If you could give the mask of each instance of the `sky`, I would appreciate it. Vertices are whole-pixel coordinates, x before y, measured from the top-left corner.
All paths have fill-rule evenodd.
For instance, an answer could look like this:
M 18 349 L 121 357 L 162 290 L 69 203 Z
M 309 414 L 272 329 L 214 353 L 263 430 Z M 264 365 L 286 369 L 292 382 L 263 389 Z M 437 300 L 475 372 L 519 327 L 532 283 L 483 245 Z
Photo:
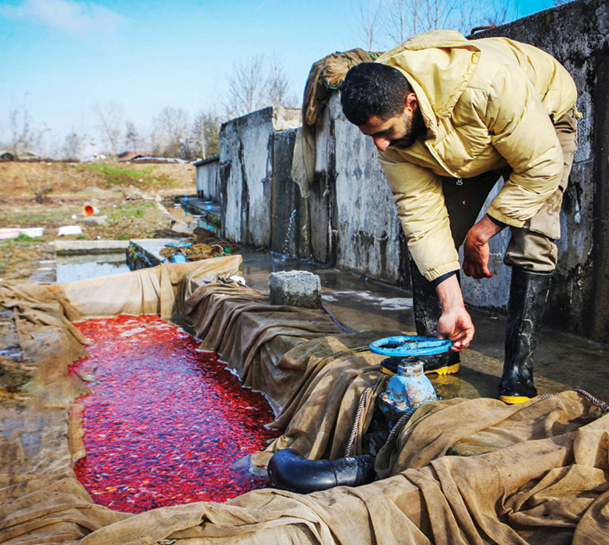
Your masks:
M 156 0 L 98 0 L 94 2 L 74 0 L 0 0 L 0 145 L 9 138 L 9 113 L 17 108 L 25 109 L 35 128 L 47 131 L 50 140 L 61 140 L 71 131 L 98 137 L 99 119 L 92 109 L 95 102 L 118 101 L 124 106 L 125 117 L 143 131 L 149 130 L 152 118 L 167 106 L 184 109 L 192 116 L 203 108 L 220 107 L 226 91 L 228 78 L 236 65 L 260 54 L 276 57 L 283 66 L 292 86 L 293 92 L 300 100 L 311 64 L 332 52 L 365 46 L 358 37 L 357 0 L 185 0 L 173 3 Z M 553 0 L 510 0 L 514 19 L 554 6 Z

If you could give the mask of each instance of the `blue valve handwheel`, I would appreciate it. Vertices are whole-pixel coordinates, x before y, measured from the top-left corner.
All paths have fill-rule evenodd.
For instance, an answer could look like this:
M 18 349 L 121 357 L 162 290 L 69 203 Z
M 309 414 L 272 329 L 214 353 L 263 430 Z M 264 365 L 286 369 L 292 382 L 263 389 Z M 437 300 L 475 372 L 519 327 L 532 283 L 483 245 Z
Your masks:
M 452 341 L 433 337 L 417 336 L 393 336 L 372 342 L 369 346 L 371 352 L 383 355 L 397 357 L 404 357 L 434 355 L 449 351 L 452 346 Z
M 165 244 L 164 246 L 166 247 L 170 247 L 185 248 L 190 247 L 194 244 L 191 242 L 184 242 L 178 241 L 176 242 L 170 242 Z

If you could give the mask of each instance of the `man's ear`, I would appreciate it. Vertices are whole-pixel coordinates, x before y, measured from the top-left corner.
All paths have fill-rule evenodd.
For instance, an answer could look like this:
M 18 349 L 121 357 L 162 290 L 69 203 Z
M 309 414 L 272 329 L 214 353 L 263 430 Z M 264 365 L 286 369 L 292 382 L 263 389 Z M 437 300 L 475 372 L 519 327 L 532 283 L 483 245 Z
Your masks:
M 410 113 L 414 113 L 418 108 L 418 100 L 416 95 L 414 92 L 410 92 L 405 98 L 404 112 L 408 111 Z

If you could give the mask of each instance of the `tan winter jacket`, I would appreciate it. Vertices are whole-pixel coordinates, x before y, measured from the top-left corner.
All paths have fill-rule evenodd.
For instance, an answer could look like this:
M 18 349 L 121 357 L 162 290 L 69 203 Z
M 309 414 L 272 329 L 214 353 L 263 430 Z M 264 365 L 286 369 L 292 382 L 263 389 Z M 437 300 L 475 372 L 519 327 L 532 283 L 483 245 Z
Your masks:
M 559 186 L 563 169 L 562 151 L 552 123 L 575 106 L 577 93 L 572 77 L 553 57 L 535 47 L 503 38 L 492 38 L 469 41 L 456 31 L 431 31 L 414 37 L 380 57 L 376 61 L 398 68 L 408 80 L 417 96 L 428 133 L 406 149 L 391 146 L 379 156 L 394 196 L 411 255 L 426 278 L 432 280 L 459 268 L 458 255 L 452 240 L 439 176 L 468 178 L 509 165 L 514 171 L 487 211 L 490 216 L 508 225 L 520 227 L 539 210 L 543 203 Z

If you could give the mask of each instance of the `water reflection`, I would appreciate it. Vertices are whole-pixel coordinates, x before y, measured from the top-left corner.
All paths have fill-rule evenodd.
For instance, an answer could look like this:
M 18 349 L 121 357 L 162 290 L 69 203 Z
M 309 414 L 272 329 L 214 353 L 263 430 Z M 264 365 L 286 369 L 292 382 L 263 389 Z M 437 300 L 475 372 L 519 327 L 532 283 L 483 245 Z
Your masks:
M 124 252 L 114 253 L 94 255 L 57 256 L 57 283 L 61 283 L 105 276 L 128 272 L 130 270 L 126 262 L 126 256 Z

